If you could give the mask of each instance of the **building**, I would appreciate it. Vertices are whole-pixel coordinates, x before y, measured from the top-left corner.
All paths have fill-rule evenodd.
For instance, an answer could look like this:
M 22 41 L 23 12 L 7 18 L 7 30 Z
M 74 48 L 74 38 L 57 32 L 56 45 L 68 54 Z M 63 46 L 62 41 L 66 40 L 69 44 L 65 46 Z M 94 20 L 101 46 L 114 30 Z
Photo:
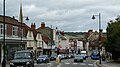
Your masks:
M 7 56 L 7 60 L 10 60 L 12 58 L 12 54 L 16 51 L 18 50 L 25 49 L 26 45 L 26 33 L 28 28 L 26 24 L 24 23 L 18 22 L 18 20 L 17 20 L 13 17 L 11 17 L 5 16 L 5 38 L 6 48 Z M 3 48 L 2 50 L 3 44 L 3 29 L 4 31 L 3 25 L 4 21 L 3 23 L 3 17 L 4 16 L 0 15 L 0 59 L 2 62 L 3 56 Z M 21 32 L 21 28 L 22 26 L 22 30 Z M 21 42 L 21 38 L 22 36 L 22 40 Z M 21 35 L 22 32 L 23 35 Z
M 88 32 L 89 34 L 88 39 L 87 37 L 89 44 L 89 48 L 90 50 L 94 49 L 98 49 L 98 48 L 100 44 L 100 41 L 102 45 L 104 43 L 106 39 L 106 35 L 103 34 L 102 30 L 100 30 L 100 35 L 101 33 L 100 38 L 99 40 L 99 33 L 97 31 L 93 32 L 93 30 L 89 30 Z
M 49 39 L 48 35 L 42 35 L 41 31 L 38 31 L 36 28 L 36 27 L 35 23 L 32 23 L 30 29 L 28 30 L 27 37 L 27 49 L 33 51 L 35 53 L 36 57 L 43 54 L 49 54 L 47 55 L 51 54 L 46 52 L 47 49 L 51 49 L 49 45 L 50 43 L 50 37 Z M 45 33 L 45 32 L 44 31 L 44 33 Z
M 53 29 L 49 27 L 47 27 L 45 26 L 45 22 L 42 22 L 40 27 L 38 29 L 37 27 L 37 32 L 40 32 L 42 37 L 43 43 L 43 54 L 48 54 L 49 55 L 53 53 L 51 52 L 53 48 L 53 44 L 54 46 L 55 44 L 53 40 L 54 38 L 53 34 L 54 36 Z

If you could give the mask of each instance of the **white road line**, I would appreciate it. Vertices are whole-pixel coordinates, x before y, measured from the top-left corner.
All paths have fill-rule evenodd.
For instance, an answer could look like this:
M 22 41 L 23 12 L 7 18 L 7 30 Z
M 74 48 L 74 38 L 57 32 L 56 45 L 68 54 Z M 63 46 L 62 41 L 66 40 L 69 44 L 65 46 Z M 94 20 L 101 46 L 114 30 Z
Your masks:
M 49 67 L 51 66 L 46 66 Z
M 57 67 L 61 67 L 61 63 L 56 66 Z
M 87 64 L 81 63 L 79 64 L 81 65 L 85 65 Z
M 74 63 L 72 64 L 77 65 L 79 63 Z
M 71 64 L 69 63 L 64 63 L 67 64 Z
M 93 66 L 93 64 L 88 64 L 89 66 Z
M 49 64 L 53 64 L 51 63 L 46 63 Z
M 37 64 L 40 65 L 46 65 L 44 64 Z

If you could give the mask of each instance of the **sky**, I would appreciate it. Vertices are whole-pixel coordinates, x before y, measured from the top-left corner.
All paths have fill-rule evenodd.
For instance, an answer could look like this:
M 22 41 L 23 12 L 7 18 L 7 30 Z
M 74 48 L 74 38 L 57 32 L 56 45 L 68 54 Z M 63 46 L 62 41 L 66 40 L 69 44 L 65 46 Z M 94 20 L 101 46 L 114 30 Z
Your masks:
M 120 14 L 120 0 L 22 0 L 22 6 L 23 16 L 25 17 L 27 16 L 29 17 L 29 21 L 26 21 L 24 17 L 24 24 L 25 23 L 29 26 L 32 24 L 30 23 L 35 23 L 37 28 L 41 26 L 41 22 L 45 22 L 45 25 L 49 27 L 53 26 L 52 27 L 54 30 L 56 27 L 61 30 L 67 32 L 85 32 L 89 30 L 89 29 L 98 30 L 99 28 L 99 20 L 101 20 L 101 30 L 102 28 L 104 32 L 106 31 L 107 23 L 111 20 L 113 20 L 117 18 Z M 15 16 L 16 19 L 18 19 L 20 11 L 20 0 L 6 0 L 6 16 L 11 16 L 9 17 Z M 0 15 L 3 15 L 3 0 L 0 0 Z M 94 14 L 95 16 L 96 19 L 91 19 Z M 101 16 L 101 19 L 99 19 L 99 12 Z

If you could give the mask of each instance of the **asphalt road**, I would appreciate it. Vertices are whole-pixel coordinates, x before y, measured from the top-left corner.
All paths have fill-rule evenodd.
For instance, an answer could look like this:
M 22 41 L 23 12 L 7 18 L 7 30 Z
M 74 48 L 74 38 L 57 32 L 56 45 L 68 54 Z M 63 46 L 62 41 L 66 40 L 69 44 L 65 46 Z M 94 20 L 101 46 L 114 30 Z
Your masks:
M 61 60 L 63 61 L 59 64 L 58 65 L 55 61 L 51 61 L 48 63 L 35 64 L 35 67 L 95 67 L 94 64 L 96 60 L 92 60 L 89 58 L 86 59 L 86 61 L 85 59 L 83 63 L 79 62 L 74 62 L 74 59 L 67 59 Z

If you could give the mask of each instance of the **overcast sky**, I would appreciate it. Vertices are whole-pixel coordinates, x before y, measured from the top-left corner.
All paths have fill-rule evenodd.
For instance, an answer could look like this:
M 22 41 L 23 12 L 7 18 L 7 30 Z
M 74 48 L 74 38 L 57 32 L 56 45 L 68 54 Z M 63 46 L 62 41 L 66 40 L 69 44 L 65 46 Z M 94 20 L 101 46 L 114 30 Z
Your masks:
M 99 20 L 98 16 L 94 16 L 97 18 L 94 20 L 93 20 L 90 18 L 94 15 L 99 15 L 97 14 L 101 13 L 101 28 L 105 30 L 104 31 L 106 30 L 107 24 L 110 20 L 114 20 L 119 14 L 120 16 L 120 0 L 23 0 L 22 3 L 23 10 L 23 14 L 24 16 L 28 16 L 30 20 L 28 21 L 26 21 L 24 20 L 25 23 L 30 26 L 33 22 L 35 23 L 37 28 L 40 27 L 41 22 L 45 22 L 46 26 L 47 26 L 51 27 L 52 24 L 52 29 L 53 28 L 58 27 L 60 30 L 74 32 L 72 31 L 79 32 L 88 31 L 89 29 L 98 30 L 98 20 Z M 6 0 L 6 15 L 9 16 L 16 16 L 16 19 L 18 18 L 17 16 L 19 16 L 20 2 L 20 0 Z M 3 0 L 0 0 L 0 15 L 3 15 Z

